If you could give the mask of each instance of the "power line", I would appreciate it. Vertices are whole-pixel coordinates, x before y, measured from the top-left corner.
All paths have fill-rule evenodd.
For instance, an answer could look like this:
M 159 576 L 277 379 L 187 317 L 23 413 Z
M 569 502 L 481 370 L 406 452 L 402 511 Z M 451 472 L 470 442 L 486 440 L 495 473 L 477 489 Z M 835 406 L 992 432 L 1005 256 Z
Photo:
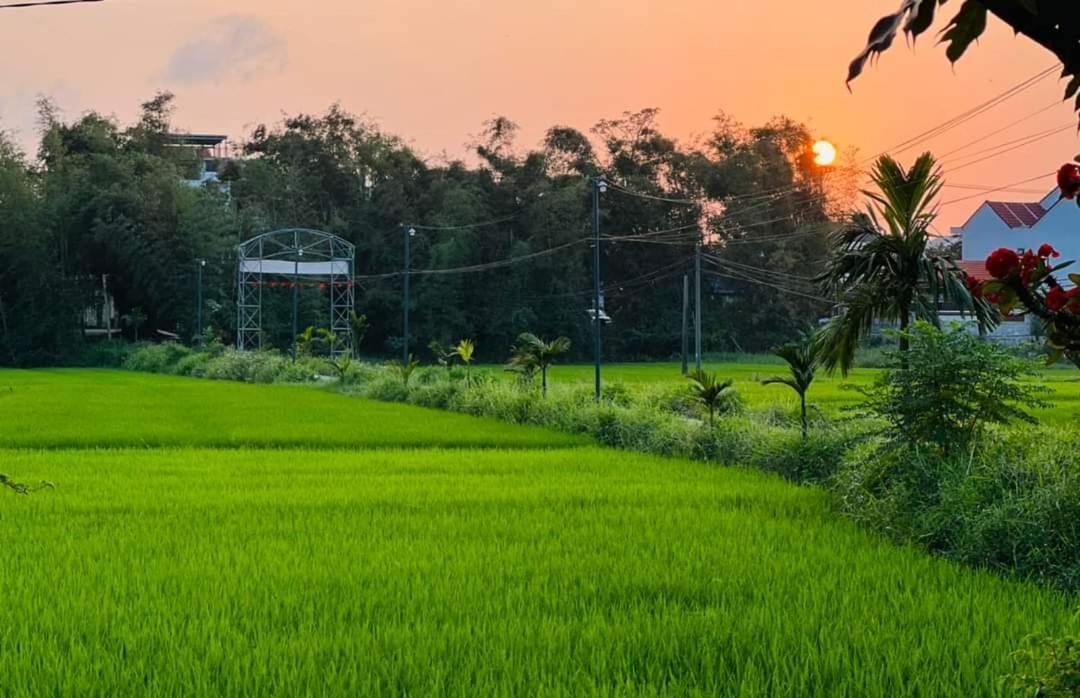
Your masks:
M 1003 103 L 1009 99 L 1025 91 L 1058 70 L 1058 63 L 1048 68 L 1020 82 L 994 97 L 970 109 L 880 153 L 868 160 L 873 160 L 883 154 L 893 152 L 897 153 L 902 152 L 951 130 Z
M 402 227 L 408 228 L 412 228 L 418 231 L 422 230 L 427 231 L 449 231 L 474 229 L 496 225 L 514 220 L 521 215 L 521 210 L 511 215 L 490 220 L 467 224 L 459 225 L 432 225 L 410 224 L 402 224 Z
M 475 273 L 508 266 L 551 254 L 581 243 L 591 240 L 591 238 L 581 238 L 576 240 L 544 250 L 492 262 L 452 268 L 442 268 L 404 271 L 379 274 L 361 275 L 354 275 L 356 279 L 370 280 L 392 278 L 408 275 L 441 275 L 463 273 Z
M 648 194 L 632 190 L 613 183 L 609 181 L 608 186 L 612 189 L 626 195 L 642 199 L 684 205 L 699 206 L 702 202 L 698 200 L 680 199 L 673 198 Z
M 954 172 L 997 157 L 1046 139 L 1073 128 L 1073 124 L 1068 124 L 1063 127 L 1031 136 L 1017 145 L 1014 145 L 977 159 L 962 164 L 957 166 L 944 166 L 948 171 Z
M 1060 102 L 1056 101 L 1039 110 L 988 133 L 976 139 L 954 149 L 940 155 L 939 158 L 944 158 L 966 149 L 971 146 L 984 141 L 993 136 L 1003 132 L 1023 122 L 1060 105 Z
M 75 4 L 103 2 L 105 0 L 41 0 L 33 2 L 24 2 L 0 5 L 0 9 L 11 9 L 44 6 L 69 5 Z
M 1034 177 L 1004 185 L 981 192 L 943 202 L 939 206 L 944 206 L 980 197 L 990 193 L 1001 191 L 1010 191 L 1017 186 L 1046 178 L 1055 175 L 1057 171 L 1052 171 Z

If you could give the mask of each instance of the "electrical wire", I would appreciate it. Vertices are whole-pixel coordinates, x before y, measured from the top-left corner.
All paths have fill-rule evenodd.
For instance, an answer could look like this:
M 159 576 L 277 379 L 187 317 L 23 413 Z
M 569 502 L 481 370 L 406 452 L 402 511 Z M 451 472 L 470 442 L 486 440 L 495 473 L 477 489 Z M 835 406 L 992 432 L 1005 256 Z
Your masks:
M 354 278 L 367 280 L 399 277 L 407 274 L 411 276 L 440 275 L 463 273 L 475 273 L 509 266 L 540 257 L 546 256 L 581 243 L 591 241 L 593 238 L 582 238 L 567 243 L 543 250 L 493 262 L 450 268 L 422 269 L 412 269 L 380 274 L 360 275 L 355 275 Z
M 987 190 L 966 196 L 942 202 L 940 206 L 945 206 L 983 196 L 987 194 L 1002 191 L 1012 191 L 1014 187 L 1056 175 L 1056 171 L 1052 171 L 1047 173 Z
M 903 152 L 951 130 L 1020 94 L 1057 71 L 1059 64 L 1055 64 L 1018 83 L 992 98 L 966 111 L 892 147 L 867 160 L 872 161 L 886 153 L 898 153 Z
M 511 215 L 491 220 L 474 223 L 459 225 L 448 225 L 444 226 L 436 225 L 404 224 L 400 227 L 407 229 L 411 228 L 420 231 L 444 231 L 467 230 L 491 226 L 496 225 L 514 220 L 520 216 L 522 212 L 519 211 Z
M 1074 128 L 1074 124 L 1068 124 L 1063 127 L 1059 128 L 1030 137 L 1023 142 L 975 160 L 967 162 L 957 166 L 943 166 L 950 172 L 954 172 L 969 167 L 1014 151 L 1040 141 L 1051 137 Z
M 0 5 L 0 9 L 11 9 L 44 6 L 70 5 L 77 4 L 103 2 L 105 0 L 40 0 L 32 2 L 23 2 Z
M 1053 108 L 1060 106 L 1061 102 L 1055 101 L 1039 110 L 988 133 L 976 139 L 942 154 L 939 157 L 943 159 L 979 143 L 984 141 L 993 136 L 1003 132 L 1019 124 L 1043 113 Z

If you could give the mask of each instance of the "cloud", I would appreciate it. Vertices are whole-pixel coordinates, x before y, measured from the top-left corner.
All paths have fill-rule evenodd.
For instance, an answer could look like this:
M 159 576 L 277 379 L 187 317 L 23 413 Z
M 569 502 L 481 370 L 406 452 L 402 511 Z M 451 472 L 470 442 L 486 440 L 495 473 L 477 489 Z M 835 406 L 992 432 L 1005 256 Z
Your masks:
M 261 78 L 281 73 L 287 65 L 287 42 L 254 16 L 229 16 L 214 19 L 174 52 L 161 74 L 163 79 L 169 82 L 184 84 L 214 83 Z

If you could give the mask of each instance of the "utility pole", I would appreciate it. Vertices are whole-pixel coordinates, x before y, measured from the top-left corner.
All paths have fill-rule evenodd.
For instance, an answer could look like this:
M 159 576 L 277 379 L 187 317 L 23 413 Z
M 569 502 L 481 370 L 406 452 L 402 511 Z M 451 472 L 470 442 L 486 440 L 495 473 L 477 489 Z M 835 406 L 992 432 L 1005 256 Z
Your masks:
M 683 280 L 682 317 L 681 348 L 681 358 L 682 360 L 681 371 L 683 375 L 687 375 L 688 371 L 688 355 L 689 341 L 688 337 L 689 321 L 689 276 L 684 273 Z
M 602 178 L 597 177 L 592 179 L 592 222 L 594 237 L 594 285 L 593 304 L 594 342 L 595 378 L 595 398 L 598 402 L 601 397 L 601 351 L 602 347 L 601 330 L 600 295 L 601 291 L 600 268 L 600 194 L 606 192 L 607 184 Z
M 197 309 L 196 330 L 195 339 L 197 344 L 201 344 L 202 340 L 202 321 L 203 299 L 203 269 L 206 265 L 206 259 L 199 259 L 197 266 Z
M 409 361 L 410 329 L 410 297 L 411 253 L 411 239 L 416 233 L 415 227 L 407 227 L 403 226 L 404 238 L 403 291 L 403 332 L 402 355 L 402 365 L 408 365 Z
M 695 312 L 694 316 L 695 328 L 695 366 L 699 372 L 702 368 L 702 307 L 701 284 L 701 261 L 702 247 L 700 239 L 695 247 Z
M 292 357 L 294 364 L 298 358 L 298 309 L 299 293 L 298 270 L 299 261 L 303 254 L 303 249 L 297 246 L 294 262 L 293 297 L 292 332 Z
M 107 335 L 107 339 L 111 341 L 112 337 L 112 326 L 111 322 L 112 318 L 112 309 L 109 300 L 107 281 L 107 274 L 102 274 L 103 304 L 103 312 L 106 318 Z

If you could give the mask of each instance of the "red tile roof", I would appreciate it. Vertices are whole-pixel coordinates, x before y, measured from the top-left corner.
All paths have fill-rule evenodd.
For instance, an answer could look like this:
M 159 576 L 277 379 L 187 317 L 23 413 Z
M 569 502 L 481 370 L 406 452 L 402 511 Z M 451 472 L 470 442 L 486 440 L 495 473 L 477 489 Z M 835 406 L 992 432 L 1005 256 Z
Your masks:
M 996 202 L 989 201 L 987 203 L 991 208 L 1006 224 L 1010 228 L 1030 227 L 1039 221 L 1047 212 L 1039 203 Z
M 965 260 L 956 262 L 957 266 L 968 275 L 980 280 L 988 278 L 988 274 L 986 268 L 984 260 Z

